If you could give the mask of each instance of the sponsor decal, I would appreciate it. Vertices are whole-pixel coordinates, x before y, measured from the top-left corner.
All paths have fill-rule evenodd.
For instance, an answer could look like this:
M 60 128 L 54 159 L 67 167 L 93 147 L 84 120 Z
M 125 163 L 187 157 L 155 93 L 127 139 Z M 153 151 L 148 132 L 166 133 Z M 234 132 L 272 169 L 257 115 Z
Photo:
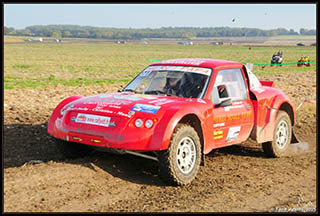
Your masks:
M 158 99 L 147 102 L 153 104 L 155 104 L 153 105 L 159 106 L 169 103 L 174 102 L 174 100 L 173 100 L 162 98 L 163 99 Z
M 103 107 L 98 107 L 93 109 L 92 110 L 92 111 L 101 112 L 112 114 L 113 112 L 114 111 L 99 109 Z
M 223 131 L 221 130 L 215 130 L 214 133 L 214 135 L 219 135 L 223 134 Z
M 213 134 L 214 136 L 214 140 L 219 139 L 221 139 L 223 136 L 223 130 L 214 130 Z
M 223 137 L 223 135 L 218 135 L 220 136 L 214 136 L 214 140 L 218 139 L 222 139 Z
M 124 112 L 119 111 L 117 114 L 121 116 L 123 116 L 129 118 L 131 117 L 131 115 L 123 113 Z
M 243 104 L 243 102 L 241 101 L 235 101 L 231 103 L 233 104 L 231 105 L 236 105 Z
M 218 123 L 213 125 L 214 128 L 219 127 L 225 126 L 225 122 L 221 122 L 223 123 Z
M 213 119 L 215 123 L 230 121 L 242 119 L 245 119 L 250 118 L 251 114 L 251 111 L 246 111 L 248 112 L 237 113 L 239 114 L 222 115 L 214 116 L 214 119 Z
M 160 106 L 156 106 L 144 104 L 137 104 L 133 106 L 131 110 L 134 111 L 149 113 L 156 114 L 159 109 L 160 109 Z
M 225 111 L 230 111 L 230 109 L 241 108 L 245 107 L 242 105 L 244 104 L 239 104 L 241 105 L 233 105 L 225 107 L 224 108 Z
M 234 140 L 238 138 L 240 132 L 241 126 L 237 126 L 235 127 L 230 127 L 228 133 L 226 140 L 228 142 Z
M 100 116 L 95 115 L 87 114 L 78 113 L 77 118 L 76 116 L 75 122 L 80 123 L 82 123 L 96 125 L 107 127 L 109 127 L 110 119 L 110 117 Z
M 111 108 L 121 109 L 121 107 L 119 106 L 113 105 L 108 106 Z
M 209 76 L 211 73 L 211 69 L 207 68 L 199 67 L 181 66 L 151 66 L 147 68 L 139 75 L 142 76 L 147 76 L 153 71 L 168 71 L 166 70 L 175 71 L 179 71 L 197 73 L 207 75 Z
M 140 101 L 142 99 L 140 98 L 145 98 L 152 99 L 157 98 L 151 95 L 143 94 L 134 94 L 133 96 L 137 97 L 137 99 L 138 97 Z
M 170 60 L 162 61 L 162 63 L 170 63 L 185 64 L 195 65 L 199 65 L 205 62 L 205 60 L 195 59 L 177 59 L 175 60 Z

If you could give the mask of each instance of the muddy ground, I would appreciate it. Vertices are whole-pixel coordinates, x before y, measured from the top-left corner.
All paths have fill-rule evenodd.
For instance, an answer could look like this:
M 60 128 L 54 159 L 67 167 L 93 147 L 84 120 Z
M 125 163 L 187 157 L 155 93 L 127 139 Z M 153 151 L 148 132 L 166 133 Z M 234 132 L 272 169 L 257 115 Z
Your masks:
M 251 140 L 241 144 L 222 148 L 205 156 L 205 166 L 201 167 L 195 181 L 190 185 L 182 187 L 175 187 L 167 185 L 159 179 L 157 163 L 149 160 L 129 155 L 117 155 L 109 153 L 95 152 L 84 158 L 72 160 L 64 160 L 56 150 L 53 140 L 47 133 L 47 123 L 54 108 L 62 99 L 72 95 L 90 95 L 99 93 L 116 91 L 119 87 L 115 85 L 98 87 L 66 87 L 60 86 L 29 90 L 4 90 L 3 156 L 4 178 L 3 212 L 10 212 L 298 212 L 315 212 L 317 198 L 316 189 L 316 168 L 317 164 L 316 155 L 316 104 L 305 103 L 297 112 L 297 125 L 295 129 L 299 138 L 309 143 L 309 151 L 289 157 L 273 159 L 265 156 L 260 145 Z M 276 87 L 280 88 L 289 96 L 296 108 L 301 101 L 316 99 L 316 73 L 314 68 L 309 71 L 295 74 L 287 74 L 259 77 L 261 79 L 276 81 Z

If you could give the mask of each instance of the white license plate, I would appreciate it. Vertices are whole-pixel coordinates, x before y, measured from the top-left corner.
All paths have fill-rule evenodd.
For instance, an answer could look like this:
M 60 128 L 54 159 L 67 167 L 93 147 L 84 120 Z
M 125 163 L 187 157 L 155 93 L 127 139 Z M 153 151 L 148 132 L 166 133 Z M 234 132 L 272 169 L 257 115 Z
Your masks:
M 77 118 L 76 116 L 75 122 L 80 123 L 82 123 L 96 125 L 108 127 L 110 122 L 110 117 L 100 116 L 96 115 L 86 114 L 78 113 Z

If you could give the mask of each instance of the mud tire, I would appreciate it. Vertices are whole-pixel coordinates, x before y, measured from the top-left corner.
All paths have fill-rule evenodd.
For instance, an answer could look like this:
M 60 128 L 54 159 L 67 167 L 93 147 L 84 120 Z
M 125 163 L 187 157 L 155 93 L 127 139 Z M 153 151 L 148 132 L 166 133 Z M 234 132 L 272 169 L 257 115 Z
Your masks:
M 90 147 L 83 144 L 73 142 L 69 142 L 64 140 L 59 139 L 55 139 L 57 150 L 62 154 L 64 158 L 71 159 L 83 157 L 88 155 L 92 150 Z
M 194 128 L 187 124 L 178 124 L 172 136 L 170 144 L 168 149 L 159 153 L 158 157 L 159 161 L 160 174 L 160 178 L 171 185 L 185 185 L 191 183 L 195 178 L 199 168 L 201 160 L 201 145 L 199 137 L 197 133 Z M 182 164 L 182 154 L 186 159 L 185 161 L 189 161 L 188 166 L 184 166 L 184 162 Z M 192 155 L 191 152 L 194 152 L 193 157 L 187 155 Z M 187 150 L 181 150 L 185 147 L 187 147 Z M 184 172 L 181 170 L 185 168 Z
M 276 120 L 276 125 L 274 130 L 273 141 L 271 142 L 266 142 L 262 144 L 265 154 L 269 157 L 282 157 L 286 155 L 289 149 L 292 137 L 292 125 L 291 120 L 288 114 L 284 111 L 280 110 L 277 115 Z M 283 134 L 282 130 L 286 131 L 285 132 L 284 136 Z M 283 139 L 278 137 L 283 136 Z

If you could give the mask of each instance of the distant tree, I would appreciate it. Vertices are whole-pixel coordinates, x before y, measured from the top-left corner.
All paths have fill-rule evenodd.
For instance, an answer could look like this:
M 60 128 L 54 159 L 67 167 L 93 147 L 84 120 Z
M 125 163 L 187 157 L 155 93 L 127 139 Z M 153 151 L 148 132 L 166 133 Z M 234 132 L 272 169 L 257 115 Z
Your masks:
M 51 35 L 49 36 L 56 38 L 61 38 L 61 36 L 62 36 L 60 31 L 54 31 L 56 32 L 51 32 Z
M 297 35 L 299 34 L 292 29 L 289 30 L 289 35 Z
M 103 33 L 101 32 L 95 32 L 94 37 L 98 39 L 101 39 L 103 35 Z
M 14 33 L 15 31 L 15 29 L 11 27 L 4 27 L 4 35 L 8 35 Z
M 300 35 L 316 35 L 316 30 L 309 30 L 302 28 L 300 30 Z
M 71 37 L 71 32 L 69 31 L 64 31 L 63 33 L 63 37 Z

